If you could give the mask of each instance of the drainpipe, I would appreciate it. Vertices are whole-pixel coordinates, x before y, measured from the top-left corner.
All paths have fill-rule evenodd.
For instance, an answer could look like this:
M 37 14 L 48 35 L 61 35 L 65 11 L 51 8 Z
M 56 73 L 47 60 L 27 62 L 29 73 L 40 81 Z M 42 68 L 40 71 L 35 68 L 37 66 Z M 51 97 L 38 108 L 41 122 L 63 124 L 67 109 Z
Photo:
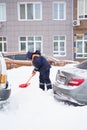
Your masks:
M 76 56 L 74 48 L 74 37 L 73 39 L 74 36 L 73 25 L 72 26 L 72 60 L 74 60 Z M 74 6 L 74 2 L 73 4 L 74 0 L 72 0 L 72 22 L 73 24 L 73 16 L 74 18 L 73 14 L 74 15 L 73 11 L 75 10 L 73 10 Z

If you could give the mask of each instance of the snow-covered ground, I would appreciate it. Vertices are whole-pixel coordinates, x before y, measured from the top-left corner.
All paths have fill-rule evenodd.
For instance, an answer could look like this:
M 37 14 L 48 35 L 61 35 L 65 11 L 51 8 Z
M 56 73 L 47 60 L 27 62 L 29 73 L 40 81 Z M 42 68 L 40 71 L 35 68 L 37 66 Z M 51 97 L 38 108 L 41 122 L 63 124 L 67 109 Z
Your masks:
M 39 84 L 38 79 L 39 73 L 38 73 L 34 76 L 30 82 L 30 85 L 26 88 L 19 88 L 19 84 L 24 83 L 26 82 L 31 74 L 33 67 L 27 67 L 23 66 L 25 67 L 21 67 L 13 69 L 7 71 L 8 75 L 8 79 L 11 86 L 11 95 L 8 101 L 7 101 L 2 109 L 0 109 L 0 130 L 87 130 L 87 106 L 81 107 L 76 107 L 63 104 L 65 103 L 59 102 L 55 99 L 54 99 L 52 91 L 45 91 L 45 92 L 40 89 L 39 88 Z M 59 67 L 52 67 L 50 77 L 52 82 L 54 82 L 56 73 L 58 68 Z

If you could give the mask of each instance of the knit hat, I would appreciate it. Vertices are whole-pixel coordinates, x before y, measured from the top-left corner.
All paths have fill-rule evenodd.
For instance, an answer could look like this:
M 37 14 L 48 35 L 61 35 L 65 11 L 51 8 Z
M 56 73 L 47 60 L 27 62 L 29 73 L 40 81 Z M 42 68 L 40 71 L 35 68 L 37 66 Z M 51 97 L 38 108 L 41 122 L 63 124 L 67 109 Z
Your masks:
M 32 59 L 33 52 L 27 52 L 26 56 L 28 59 Z
M 40 50 L 36 50 L 34 53 L 34 54 L 38 54 L 41 55 L 41 54 Z

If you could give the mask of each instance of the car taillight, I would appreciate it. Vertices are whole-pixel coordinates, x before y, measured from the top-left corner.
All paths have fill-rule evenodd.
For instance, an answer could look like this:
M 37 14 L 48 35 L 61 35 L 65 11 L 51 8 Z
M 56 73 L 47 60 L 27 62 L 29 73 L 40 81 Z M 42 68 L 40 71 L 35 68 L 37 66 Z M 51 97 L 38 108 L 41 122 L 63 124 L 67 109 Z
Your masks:
M 2 73 L 1 78 L 1 83 L 5 83 L 6 81 L 6 75 L 3 75 Z
M 84 82 L 84 79 L 71 78 L 68 83 L 69 86 L 78 86 Z

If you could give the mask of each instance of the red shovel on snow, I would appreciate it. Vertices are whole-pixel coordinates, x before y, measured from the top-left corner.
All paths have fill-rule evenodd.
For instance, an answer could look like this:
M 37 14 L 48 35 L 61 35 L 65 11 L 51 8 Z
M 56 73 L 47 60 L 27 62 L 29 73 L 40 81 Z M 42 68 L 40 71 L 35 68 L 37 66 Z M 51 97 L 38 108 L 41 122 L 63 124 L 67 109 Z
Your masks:
M 32 74 L 29 78 L 27 82 L 19 85 L 19 88 L 25 88 L 31 84 L 29 82 L 34 75 Z

